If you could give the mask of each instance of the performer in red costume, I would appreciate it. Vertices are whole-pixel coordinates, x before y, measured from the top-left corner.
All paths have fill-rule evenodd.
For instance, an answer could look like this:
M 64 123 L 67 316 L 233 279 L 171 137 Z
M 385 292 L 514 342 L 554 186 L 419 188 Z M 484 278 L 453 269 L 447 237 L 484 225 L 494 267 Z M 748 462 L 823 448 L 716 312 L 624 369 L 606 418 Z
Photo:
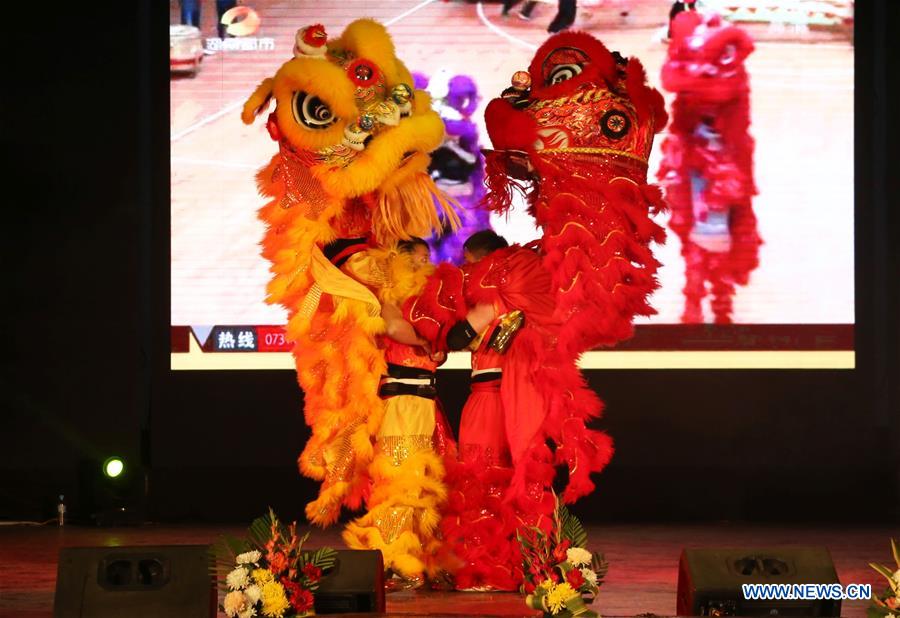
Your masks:
M 507 245 L 505 240 L 489 229 L 470 236 L 464 246 L 465 294 L 469 308 L 466 317 L 448 330 L 447 343 L 451 349 L 467 347 L 472 350 L 472 391 L 462 411 L 459 436 L 459 462 L 447 467 L 448 502 L 441 527 L 446 549 L 456 561 L 453 569 L 456 587 L 465 590 L 517 590 L 523 581 L 522 560 L 515 533 L 522 528 L 534 526 L 549 528 L 555 503 L 551 493 L 552 465 L 546 464 L 520 472 L 528 489 L 527 493 L 510 493 L 514 460 L 519 460 L 544 417 L 543 401 L 534 383 L 534 376 L 522 362 L 522 350 L 508 351 L 527 319 L 528 336 L 552 346 L 555 338 L 550 274 L 542 267 L 540 257 L 533 249 Z M 497 291 L 485 295 L 485 288 Z
M 756 193 L 753 176 L 753 140 L 749 133 L 749 79 L 743 62 L 753 50 L 753 44 L 746 32 L 721 20 L 717 15 L 707 17 L 695 12 L 684 12 L 677 15 L 672 24 L 672 38 L 662 74 L 663 87 L 676 94 L 672 107 L 672 123 L 663 147 L 664 156 L 659 171 L 671 210 L 670 226 L 680 239 L 686 264 L 685 307 L 681 321 L 689 323 L 704 322 L 701 301 L 710 292 L 714 323 L 732 323 L 734 286 L 748 284 L 750 273 L 758 266 L 758 248 L 761 243 L 751 199 Z

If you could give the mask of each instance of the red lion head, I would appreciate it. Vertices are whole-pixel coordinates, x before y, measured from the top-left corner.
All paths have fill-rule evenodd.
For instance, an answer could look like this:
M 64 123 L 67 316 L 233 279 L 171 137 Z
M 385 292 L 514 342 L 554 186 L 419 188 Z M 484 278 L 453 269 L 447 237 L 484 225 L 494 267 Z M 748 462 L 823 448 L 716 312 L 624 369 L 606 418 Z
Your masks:
M 550 38 L 537 50 L 526 76 L 517 73 L 514 87 L 506 91 L 502 99 L 495 99 L 486 110 L 486 125 L 493 144 L 498 150 L 546 151 L 563 152 L 574 148 L 603 150 L 646 162 L 654 134 L 666 125 L 666 115 L 661 94 L 646 85 L 645 71 L 637 58 L 628 59 L 608 50 L 597 38 L 582 32 L 564 32 Z
M 664 88 L 696 103 L 723 103 L 744 96 L 749 88 L 744 62 L 754 48 L 752 40 L 744 30 L 722 21 L 718 15 L 704 16 L 696 12 L 688 11 L 678 14 L 672 25 L 672 40 L 669 47 L 667 60 L 662 71 L 662 83 Z

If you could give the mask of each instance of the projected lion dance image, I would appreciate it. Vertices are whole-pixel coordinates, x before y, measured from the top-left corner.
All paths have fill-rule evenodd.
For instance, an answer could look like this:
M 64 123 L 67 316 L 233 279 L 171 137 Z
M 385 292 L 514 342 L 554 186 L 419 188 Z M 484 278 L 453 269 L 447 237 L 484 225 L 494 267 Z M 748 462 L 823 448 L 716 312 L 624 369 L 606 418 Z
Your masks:
M 550 526 L 555 504 L 553 489 L 558 467 L 566 467 L 566 479 L 560 499 L 569 504 L 595 490 L 591 475 L 604 469 L 614 452 L 611 438 L 585 425 L 601 414 L 602 402 L 586 383 L 576 363 L 583 352 L 630 337 L 634 316 L 652 314 L 647 298 L 657 286 L 651 243 L 664 241 L 664 230 L 650 218 L 664 208 L 660 189 L 647 183 L 647 161 L 655 134 L 666 125 L 662 95 L 648 86 L 642 64 L 609 51 L 600 41 L 584 33 L 564 33 L 551 38 L 539 48 L 528 70 L 515 73 L 511 87 L 486 107 L 486 124 L 494 149 L 486 155 L 487 209 L 507 213 L 517 192 L 524 196 L 543 236 L 527 246 L 509 246 L 489 230 L 471 237 L 464 245 L 467 263 L 460 270 L 441 264 L 414 304 L 408 318 L 436 349 L 472 349 L 472 392 L 461 415 L 458 462 L 449 465 L 447 477 L 450 493 L 441 527 L 457 588 L 511 590 L 523 584 L 522 563 L 516 532 Z M 434 319 L 441 310 L 453 310 L 456 322 Z
M 732 323 L 735 286 L 748 285 L 751 272 L 758 266 L 758 254 L 761 243 L 752 201 L 756 191 L 753 175 L 754 140 L 750 135 L 750 87 L 744 59 L 753 51 L 753 43 L 745 31 L 722 21 L 718 15 L 706 16 L 696 12 L 683 12 L 675 18 L 666 62 L 662 71 L 662 86 L 675 94 L 669 133 L 662 145 L 663 158 L 659 171 L 671 210 L 670 228 L 680 237 L 686 267 L 685 306 L 681 319 L 685 323 L 704 322 L 702 302 L 709 294 L 714 323 Z
M 426 92 L 412 89 L 412 76 L 400 60 L 384 27 L 370 19 L 352 22 L 339 37 L 329 40 L 321 24 L 297 32 L 293 58 L 260 85 L 245 104 L 242 119 L 248 124 L 275 104 L 266 126 L 279 151 L 258 175 L 259 190 L 271 200 L 258 213 L 267 226 L 261 250 L 272 266 L 267 301 L 288 309 L 287 338 L 292 342 L 298 381 L 304 392 L 304 415 L 313 432 L 298 461 L 301 472 L 321 482 L 320 494 L 305 508 L 308 521 L 323 526 L 336 522 L 343 506 L 355 510 L 365 505 L 368 512 L 347 526 L 344 537 L 350 547 L 383 550 L 386 567 L 412 580 L 420 579 L 434 550 L 439 507 L 445 496 L 440 448 L 445 443 L 434 408 L 434 361 L 403 348 L 403 341 L 387 341 L 397 318 L 385 308 L 400 306 L 424 285 L 429 265 L 415 258 L 415 247 L 403 247 L 399 241 L 457 225 L 454 210 L 429 177 L 429 152 L 441 144 L 445 130 Z M 382 399 L 384 385 L 410 376 L 427 388 Z

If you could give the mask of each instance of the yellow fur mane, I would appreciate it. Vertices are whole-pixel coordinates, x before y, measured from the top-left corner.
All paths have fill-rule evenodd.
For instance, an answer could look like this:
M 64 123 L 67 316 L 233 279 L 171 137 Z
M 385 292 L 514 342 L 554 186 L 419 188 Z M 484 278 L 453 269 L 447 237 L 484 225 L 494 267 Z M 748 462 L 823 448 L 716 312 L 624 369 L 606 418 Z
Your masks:
M 406 293 L 420 280 L 389 268 L 397 286 L 385 290 L 350 277 L 348 270 L 333 266 L 323 255 L 325 245 L 343 235 L 373 237 L 382 247 L 392 247 L 397 240 L 441 229 L 444 220 L 458 224 L 447 198 L 436 189 L 427 172 L 428 153 L 441 143 L 445 129 L 426 92 L 416 91 L 407 99 L 396 94 L 413 81 L 383 26 L 371 20 L 354 21 L 316 57 L 299 52 L 256 88 L 242 109 L 242 119 L 247 125 L 276 105 L 267 125 L 280 150 L 257 176 L 260 192 L 271 200 L 258 212 L 266 227 L 261 253 L 271 262 L 267 301 L 284 306 L 288 311 L 287 337 L 293 342 L 298 381 L 304 392 L 304 415 L 313 432 L 298 461 L 302 473 L 323 483 L 318 497 L 306 507 L 309 521 L 324 526 L 336 521 L 342 506 L 358 509 L 368 488 L 367 469 L 374 455 L 372 441 L 384 408 L 377 394 L 378 382 L 387 365 L 374 337 L 384 329 L 379 303 Z M 377 68 L 375 85 L 363 87 L 350 78 L 350 66 L 362 60 Z M 348 132 L 361 131 L 365 114 L 377 119 L 367 140 L 356 142 L 358 149 L 348 147 Z M 324 123 L 313 123 L 298 106 L 298 101 L 313 101 Z

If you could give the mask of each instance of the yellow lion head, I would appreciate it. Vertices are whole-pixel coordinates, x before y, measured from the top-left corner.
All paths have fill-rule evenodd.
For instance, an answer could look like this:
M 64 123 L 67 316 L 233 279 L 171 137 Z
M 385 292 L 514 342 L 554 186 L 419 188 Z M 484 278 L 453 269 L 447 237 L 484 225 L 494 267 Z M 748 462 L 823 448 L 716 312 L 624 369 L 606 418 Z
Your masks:
M 305 178 L 295 197 L 305 201 L 326 200 L 331 203 L 365 197 L 371 206 L 371 228 L 379 242 L 387 243 L 413 235 L 425 235 L 441 226 L 438 210 L 452 220 L 455 216 L 428 176 L 429 152 L 439 146 L 444 136 L 443 122 L 431 108 L 429 94 L 412 88 L 412 76 L 395 54 L 393 43 L 382 24 L 364 18 L 351 23 L 337 39 L 328 40 L 321 24 L 304 28 L 297 32 L 293 58 L 282 65 L 274 76 L 263 81 L 244 105 L 242 119 L 248 124 L 267 111 L 272 98 L 276 105 L 266 124 L 273 139 L 279 142 L 281 163 L 290 164 L 287 173 Z M 431 196 L 436 196 L 441 209 L 436 209 Z

